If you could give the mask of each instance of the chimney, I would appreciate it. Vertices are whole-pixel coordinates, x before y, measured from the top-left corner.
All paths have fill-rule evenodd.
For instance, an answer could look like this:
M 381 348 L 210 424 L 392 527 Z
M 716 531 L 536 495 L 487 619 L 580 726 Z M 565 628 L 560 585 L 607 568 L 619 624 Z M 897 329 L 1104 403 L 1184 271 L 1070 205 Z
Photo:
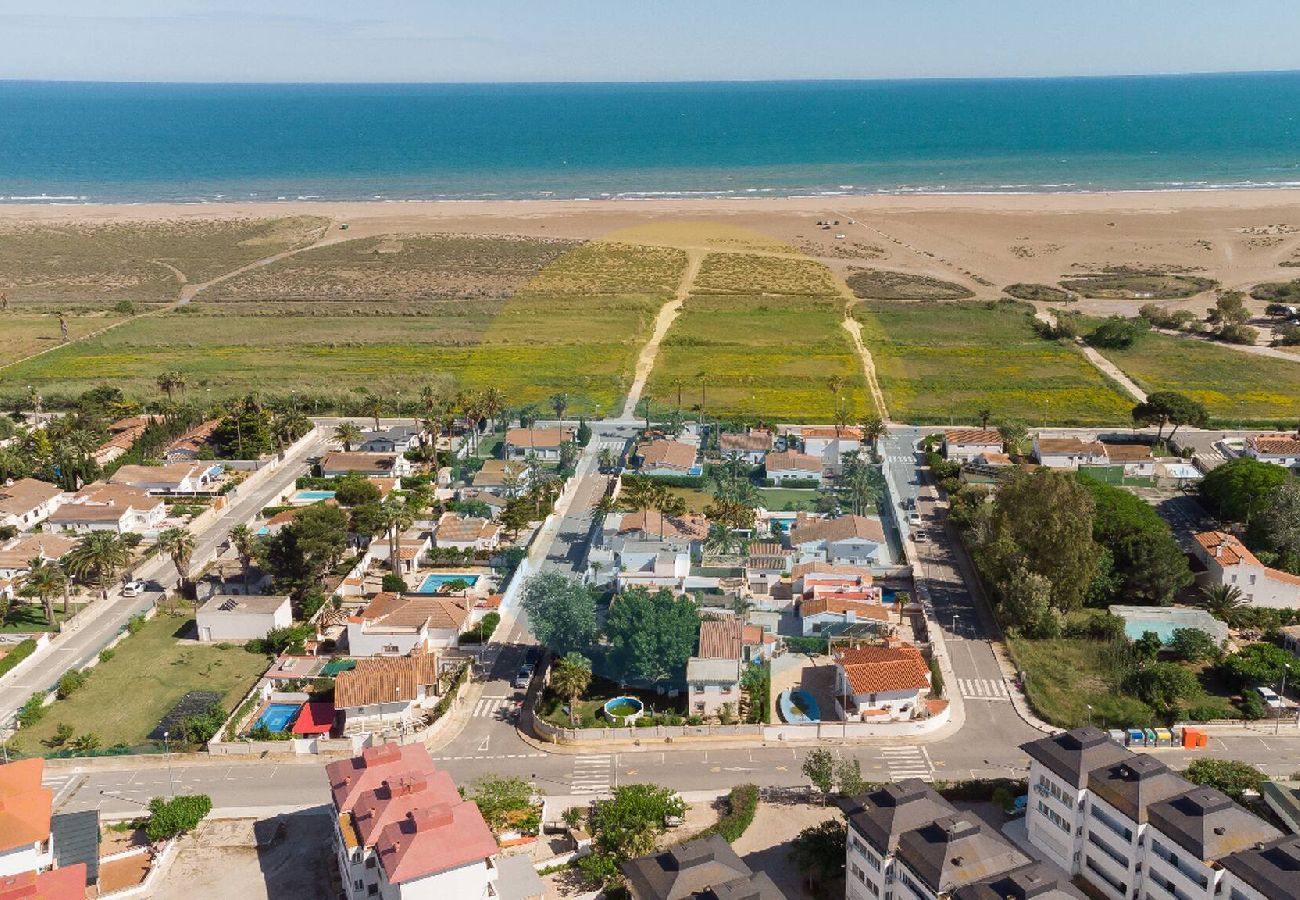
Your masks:
M 1214 554 L 1215 558 L 1220 558 L 1222 554 L 1223 545 L 1220 541 L 1220 543 L 1216 544 L 1214 550 Z

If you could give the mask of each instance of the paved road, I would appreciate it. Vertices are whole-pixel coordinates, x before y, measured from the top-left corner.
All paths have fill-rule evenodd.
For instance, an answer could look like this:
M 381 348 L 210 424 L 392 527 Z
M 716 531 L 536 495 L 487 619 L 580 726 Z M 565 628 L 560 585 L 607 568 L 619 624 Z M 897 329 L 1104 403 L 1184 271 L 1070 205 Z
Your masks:
M 115 589 L 105 601 L 98 601 L 89 608 L 83 622 L 75 630 L 61 634 L 50 651 L 17 678 L 6 682 L 0 696 L 0 722 L 7 722 L 32 693 L 51 689 L 63 673 L 92 659 L 121 631 L 131 617 L 151 607 L 163 594 L 151 592 L 135 598 L 125 598 Z M 315 437 L 304 442 L 267 481 L 257 487 L 229 494 L 231 503 L 223 515 L 197 534 L 192 569 L 196 571 L 216 556 L 234 526 L 248 521 L 293 483 L 305 470 L 307 459 L 320 454 L 328 435 L 322 432 Z M 176 586 L 177 576 L 169 557 L 157 556 L 132 571 L 137 579 L 169 587 Z

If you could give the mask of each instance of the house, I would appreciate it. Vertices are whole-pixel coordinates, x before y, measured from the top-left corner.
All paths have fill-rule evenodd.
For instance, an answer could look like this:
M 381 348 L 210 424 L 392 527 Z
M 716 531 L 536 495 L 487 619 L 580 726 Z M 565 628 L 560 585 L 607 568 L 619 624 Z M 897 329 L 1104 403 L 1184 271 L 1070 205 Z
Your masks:
M 1001 874 L 1026 869 L 1032 861 L 973 814 L 960 812 L 920 779 L 910 778 L 883 786 L 853 799 L 847 808 L 848 836 L 846 843 L 846 897 L 850 900 L 880 900 L 890 896 L 912 900 L 937 900 Z M 1036 893 L 1028 895 L 1046 900 L 1052 895 Z M 1065 893 L 1063 897 L 1078 898 L 1077 893 Z M 1014 893 L 998 896 L 1003 900 Z
M 70 862 L 71 857 L 83 854 L 66 852 L 60 837 L 68 835 L 68 828 L 60 828 L 93 816 L 98 836 L 98 813 L 85 814 L 53 815 L 54 791 L 43 786 L 44 759 L 37 757 L 0 765 L 0 898 L 7 900 L 82 900 L 87 896 L 88 868 L 85 861 Z M 98 846 L 96 842 L 93 859 L 96 864 Z M 69 845 L 68 850 L 80 849 Z
M 1040 437 L 1035 439 L 1033 447 L 1033 456 L 1036 461 L 1045 467 L 1075 470 L 1083 466 L 1104 466 L 1108 464 L 1105 446 L 1097 441 L 1085 441 L 1078 438 L 1050 438 Z
M 464 628 L 469 614 L 463 603 L 455 599 L 424 594 L 400 594 L 384 592 L 374 596 L 367 607 L 359 613 L 348 617 L 346 628 L 350 655 L 359 657 L 382 656 L 402 656 L 458 646 L 459 635 Z
M 841 467 L 841 460 L 844 455 L 861 449 L 863 445 L 863 429 L 855 426 L 840 428 L 825 426 L 807 426 L 800 429 L 800 436 L 805 454 L 815 456 L 821 459 L 824 467 L 834 474 L 839 474 Z
M 616 532 L 620 535 L 636 535 L 648 539 L 682 540 L 696 544 L 708 539 L 709 525 L 707 518 L 702 515 L 690 514 L 679 516 L 663 516 L 658 510 L 650 509 L 630 512 L 621 515 L 616 526 Z
M 164 462 L 175 463 L 197 460 L 208 450 L 208 442 L 220 423 L 222 419 L 210 419 L 190 429 L 165 446 L 163 453 Z
M 410 727 L 422 709 L 435 703 L 438 696 L 438 665 L 440 657 L 436 652 L 401 656 L 377 656 L 359 659 L 355 668 L 338 673 L 335 683 L 335 707 L 343 717 L 343 730 L 345 734 L 363 733 Z
M 366 748 L 360 756 L 326 765 L 332 803 L 333 843 L 345 896 L 350 900 L 428 898 L 483 900 L 504 896 L 498 885 L 497 843 L 476 803 L 462 799 L 450 775 L 436 768 L 422 743 L 403 746 L 391 743 Z
M 834 564 L 844 564 L 854 566 L 868 566 L 881 563 L 885 539 L 883 528 L 879 520 L 856 515 L 825 519 L 816 519 L 800 514 L 790 528 L 789 540 L 798 557 L 799 562 L 825 561 Z
M 770 431 L 759 429 L 751 429 L 746 432 L 723 432 L 719 434 L 719 451 L 726 459 L 739 459 L 753 466 L 762 465 L 766 455 L 773 447 L 774 437 Z
M 927 662 L 916 647 L 899 641 L 888 641 L 886 645 L 837 650 L 833 655 L 836 667 L 835 684 L 837 703 L 843 709 L 848 720 L 869 721 L 905 721 L 918 716 L 922 699 L 929 692 L 930 672 Z
M 1294 469 L 1300 468 L 1300 434 L 1272 434 L 1252 436 L 1246 439 L 1244 451 L 1245 455 L 1256 460 Z
M 109 484 L 124 485 L 140 489 L 152 494 L 186 494 L 209 490 L 224 470 L 223 466 L 209 463 L 179 462 L 160 466 L 126 465 L 118 469 L 109 479 Z
M 489 519 L 469 516 L 462 516 L 453 512 L 446 512 L 440 517 L 435 526 L 433 534 L 434 545 L 439 548 L 454 548 L 463 550 L 490 551 L 496 548 L 500 542 L 501 526 Z
M 627 889 L 633 900 L 689 900 L 694 897 L 703 900 L 784 900 L 785 894 L 779 890 L 766 873 L 751 871 L 722 836 L 715 834 L 707 838 L 700 838 L 623 862 L 621 868 L 627 880 Z
M 1105 443 L 1103 446 L 1110 465 L 1122 467 L 1125 477 L 1154 477 L 1156 473 L 1156 462 L 1151 445 L 1137 443 Z
M 1300 625 L 1283 626 L 1279 631 L 1283 643 L 1283 647 L 1294 655 L 1300 656 Z
M 384 430 L 363 432 L 357 451 L 367 453 L 401 454 L 419 447 L 422 430 L 415 425 L 396 425 Z
M 745 580 L 750 593 L 754 595 L 758 604 L 763 605 L 764 600 L 773 596 L 773 589 L 790 572 L 794 562 L 794 553 L 777 542 L 752 542 L 748 547 L 748 553 L 745 564 Z
M 687 661 L 686 678 L 690 714 L 711 717 L 720 715 L 724 705 L 728 705 L 733 719 L 739 714 L 741 663 L 738 658 L 715 658 L 692 655 Z
M 503 455 L 505 459 L 525 459 L 531 455 L 540 460 L 555 462 L 560 459 L 560 446 L 575 439 L 575 430 L 567 427 L 551 427 L 535 428 L 511 428 L 506 431 L 503 447 Z
M 859 589 L 870 588 L 873 583 L 873 577 L 869 568 L 850 565 L 834 565 L 821 560 L 795 564 L 790 571 L 793 592 L 797 595 L 815 596 L 821 590 Z
M 28 530 L 48 517 L 64 500 L 64 493 L 57 485 L 31 478 L 24 478 L 0 484 L 0 527 L 10 526 L 22 531 Z
M 871 625 L 882 632 L 891 620 L 890 611 L 877 600 L 871 601 L 869 592 L 851 591 L 838 591 L 799 601 L 799 616 L 801 624 L 801 633 L 805 636 L 837 634 L 854 625 Z
M 1300 608 L 1300 577 L 1281 570 L 1266 566 L 1234 535 L 1220 531 L 1212 531 L 1194 534 L 1193 555 L 1200 565 L 1195 567 L 1198 581 L 1204 586 L 1234 586 L 1240 590 L 1247 603 L 1254 606 L 1274 608 Z
M 1266 843 L 1258 847 L 1239 851 L 1219 860 L 1224 872 L 1221 882 L 1223 895 L 1236 900 L 1300 900 L 1300 837 L 1289 835 Z
M 12 579 L 29 571 L 29 564 L 32 559 L 39 558 L 46 561 L 58 562 L 75 544 L 75 540 L 61 535 L 47 532 L 22 535 L 0 544 L 0 579 Z
M 482 467 L 472 478 L 471 485 L 477 490 L 508 498 L 518 496 L 526 491 L 531 477 L 531 472 L 528 466 L 518 460 L 502 460 L 490 459 L 485 461 Z
M 778 485 L 791 481 L 811 481 L 821 486 L 825 465 L 823 457 L 790 450 L 768 452 L 764 459 L 766 477 Z
M 952 894 L 952 900 L 1086 900 L 1086 896 L 1062 875 L 1043 863 L 1035 862 L 1016 869 L 967 884 Z
M 1098 896 L 1121 900 L 1134 896 L 1166 896 L 1202 900 L 1225 896 L 1244 898 L 1252 894 L 1226 892 L 1235 870 L 1254 878 L 1254 865 L 1265 861 L 1241 854 L 1257 853 L 1281 837 L 1275 828 L 1245 810 L 1216 789 L 1190 784 L 1153 756 L 1137 754 L 1113 742 L 1101 730 L 1089 727 L 1042 738 L 1021 746 L 1030 757 L 1031 797 L 1026 816 L 1028 840 L 1052 862 L 1068 873 L 1083 878 Z M 1265 893 L 1257 896 L 1275 897 L 1287 894 Z M 1293 872 L 1290 879 L 1293 889 L 1298 882 Z M 1268 884 L 1267 874 L 1257 883 Z
M 685 582 L 690 572 L 690 549 L 688 543 L 678 540 L 641 539 L 620 536 L 614 538 L 612 545 L 617 589 L 622 590 L 628 587 L 666 588 L 679 592 L 685 590 Z
M 213 596 L 196 611 L 196 627 L 200 641 L 245 641 L 265 638 L 272 629 L 291 627 L 293 620 L 289 595 L 218 595 Z
M 412 473 L 411 463 L 401 454 L 381 453 L 340 452 L 325 453 L 320 462 L 321 476 L 326 478 L 341 476 L 353 472 L 370 477 L 405 477 Z
M 650 476 L 684 476 L 699 474 L 696 464 L 697 449 L 695 445 L 668 439 L 659 439 L 646 443 L 642 443 L 637 450 L 640 474 Z
M 432 547 L 431 535 L 418 529 L 411 529 L 398 536 L 396 551 L 398 557 L 396 571 L 401 575 L 412 575 L 418 568 L 420 559 L 427 555 Z M 386 564 L 392 569 L 391 557 L 392 547 L 387 534 L 383 534 L 370 541 L 367 551 L 369 558 Z
M 144 433 L 150 424 L 154 421 L 154 417 L 146 415 L 125 417 L 112 423 L 107 428 L 110 437 L 96 449 L 93 457 L 98 464 L 104 465 L 118 458 L 128 451 Z
M 986 453 L 999 454 L 1003 453 L 1003 441 L 999 432 L 991 429 L 951 429 L 944 432 L 942 451 L 945 459 L 965 464 Z
M 80 533 L 103 530 L 119 533 L 141 533 L 158 527 L 167 515 L 164 500 L 141 489 L 129 486 L 94 482 L 84 487 L 55 510 L 46 520 L 49 526 L 56 529 L 65 529 Z
M 208 564 L 196 586 L 196 594 L 200 600 L 206 600 L 217 595 L 265 594 L 271 585 L 272 579 L 270 572 L 262 569 L 256 562 L 252 562 L 246 574 L 241 560 L 220 558 Z

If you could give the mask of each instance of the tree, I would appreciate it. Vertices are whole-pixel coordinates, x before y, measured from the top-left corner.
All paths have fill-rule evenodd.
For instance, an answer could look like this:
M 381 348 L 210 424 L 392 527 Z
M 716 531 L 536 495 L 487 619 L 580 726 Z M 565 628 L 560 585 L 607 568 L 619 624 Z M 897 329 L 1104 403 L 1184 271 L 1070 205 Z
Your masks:
M 538 641 L 559 656 L 588 650 L 594 641 L 596 632 L 595 600 L 590 590 L 580 582 L 556 572 L 546 572 L 530 577 L 525 584 L 522 605 Z
M 665 832 L 667 819 L 684 817 L 686 806 L 680 796 L 672 789 L 651 784 L 640 783 L 616 787 L 611 798 L 597 801 L 592 808 L 591 823 L 593 841 L 599 851 L 621 861 L 651 852 L 655 846 L 657 837 Z
M 1220 653 L 1220 649 L 1211 636 L 1202 630 L 1194 628 L 1178 628 L 1173 631 L 1169 645 L 1169 650 L 1176 659 L 1193 663 L 1216 659 Z
M 391 495 L 382 502 L 380 509 L 381 522 L 389 543 L 389 556 L 390 568 L 394 574 L 398 574 L 400 569 L 400 536 L 413 525 L 415 517 L 404 501 Z
M 1238 652 L 1226 656 L 1220 665 L 1220 670 L 1226 679 L 1240 687 L 1244 688 L 1278 683 L 1287 667 L 1295 661 L 1295 657 L 1287 651 L 1273 644 L 1261 643 L 1253 643 L 1241 648 Z
M 265 547 L 266 562 L 278 588 L 290 592 L 300 600 L 310 588 L 316 587 L 323 575 L 337 565 L 348 545 L 348 516 L 340 507 L 328 504 L 313 504 L 302 509 L 293 521 L 267 540 Z
M 345 452 L 351 452 L 353 445 L 360 442 L 363 432 L 360 426 L 355 422 L 349 420 L 341 422 L 335 427 L 334 436 L 342 445 Z
M 1189 781 L 1198 785 L 1216 788 L 1235 800 L 1240 800 L 1246 791 L 1255 791 L 1269 777 L 1258 769 L 1241 761 L 1207 757 L 1194 760 L 1182 774 Z
M 830 750 L 820 748 L 809 751 L 802 765 L 802 772 L 822 794 L 823 803 L 833 790 L 835 783 L 835 759 Z
M 592 677 L 591 663 L 584 655 L 571 651 L 557 662 L 550 674 L 550 687 L 569 701 L 570 724 L 576 727 L 579 721 L 577 714 L 577 701 L 589 688 Z
M 1142 426 L 1157 425 L 1157 441 L 1164 440 L 1163 429 L 1169 425 L 1174 425 L 1166 439 L 1171 440 L 1180 426 L 1204 428 L 1208 422 L 1208 414 L 1205 405 L 1181 393 L 1169 391 L 1160 391 L 1149 394 L 1145 402 L 1140 402 L 1133 407 L 1131 415 L 1135 425 Z
M 516 776 L 502 776 L 490 774 L 479 778 L 467 798 L 477 804 L 484 819 L 493 831 L 500 832 L 516 824 L 521 815 L 530 815 L 536 806 L 533 801 L 534 790 L 528 781 Z
M 80 580 L 102 586 L 106 585 L 129 560 L 129 553 L 125 543 L 119 535 L 106 531 L 94 531 L 81 538 L 69 551 L 62 561 L 68 572 Z
M 149 805 L 149 819 L 145 829 L 150 840 L 156 842 L 175 837 L 183 833 L 193 830 L 212 809 L 212 801 L 208 795 L 181 795 L 168 800 L 158 797 L 153 798 Z
M 839 761 L 835 767 L 835 781 L 839 795 L 847 797 L 854 797 L 863 793 L 867 788 L 867 783 L 862 777 L 860 761 L 856 758 L 847 758 Z
M 1210 586 L 1202 589 L 1201 594 L 1206 609 L 1215 617 L 1226 622 L 1230 620 L 1234 612 L 1246 605 L 1245 597 L 1239 588 L 1234 585 L 1226 584 Z
M 1133 641 L 1133 649 L 1139 660 L 1144 663 L 1154 661 L 1163 647 L 1163 642 L 1159 635 L 1155 632 L 1147 630 L 1137 639 Z
M 863 420 L 861 425 L 865 439 L 874 447 L 878 444 L 879 439 L 887 433 L 887 428 L 883 418 L 878 415 L 873 415 Z
M 1236 325 L 1243 325 L 1250 320 L 1250 314 L 1244 303 L 1245 296 L 1242 292 L 1228 290 L 1219 292 L 1216 298 L 1215 306 L 1208 310 L 1207 322 L 1225 327 Z
M 1029 434 L 1027 426 L 1023 422 L 1013 421 L 1008 421 L 998 425 L 997 430 L 1007 453 L 1011 455 L 1024 455 L 1029 441 Z
M 802 874 L 809 879 L 810 884 L 823 886 L 843 877 L 846 857 L 847 825 L 843 819 L 837 817 L 805 829 L 797 835 L 791 845 L 790 858 Z
M 679 599 L 669 590 L 661 589 L 652 594 L 645 588 L 639 587 L 627 590 L 612 601 L 606 616 L 605 631 L 610 644 L 610 657 L 624 680 L 656 683 L 671 679 L 680 679 L 695 645 L 699 629 L 698 609 L 688 600 Z
M 238 557 L 241 565 L 243 586 L 246 592 L 248 591 L 252 563 L 257 554 L 260 542 L 258 537 L 252 529 L 246 524 L 241 523 L 233 528 L 230 533 L 230 542 Z
M 98 735 L 91 733 L 84 733 L 73 740 L 70 746 L 73 751 L 79 755 L 89 755 L 101 747 L 102 742 Z
M 379 502 L 381 498 L 381 492 L 376 484 L 372 480 L 354 472 L 350 472 L 345 475 L 333 480 L 334 500 L 341 505 L 347 507 L 352 507 L 367 503 Z
M 1270 507 L 1273 498 L 1290 476 L 1285 468 L 1243 456 L 1229 461 L 1211 470 L 1200 482 L 1198 488 L 1201 497 L 1214 515 L 1225 521 L 1251 523 L 1252 517 L 1263 512 Z
M 57 563 L 38 557 L 29 561 L 27 572 L 19 578 L 19 592 L 22 596 L 38 598 L 42 605 L 47 625 L 53 626 L 54 620 L 53 597 L 65 587 L 67 579 Z
M 617 457 L 612 449 L 607 447 L 600 450 L 597 457 L 598 467 L 601 473 L 609 473 L 615 468 Z
M 1114 570 L 1113 594 L 1095 598 L 1099 604 L 1107 604 L 1123 597 L 1126 603 L 1135 601 L 1163 605 L 1171 603 L 1175 595 L 1191 582 L 1192 575 L 1185 555 L 1178 545 L 1169 526 L 1149 504 L 1129 492 L 1080 473 L 1078 480 L 1090 493 L 1094 502 L 1093 537 L 1096 543 L 1107 550 Z
M 563 421 L 565 412 L 569 404 L 569 396 L 565 393 L 558 393 L 549 397 L 549 402 L 556 415 L 557 420 Z
M 1168 662 L 1154 662 L 1139 669 L 1128 679 L 1126 687 L 1140 699 L 1164 716 L 1172 716 L 1180 703 L 1197 695 L 1200 689 L 1198 681 L 1194 673 L 1180 664 Z
M 1091 346 L 1112 349 L 1124 349 L 1132 346 L 1146 330 L 1146 323 L 1144 319 L 1127 319 L 1121 316 L 1112 316 L 1105 319 L 1087 335 L 1086 342 Z
M 189 567 L 196 544 L 195 536 L 188 529 L 181 527 L 172 527 L 166 529 L 159 534 L 157 542 L 159 552 L 166 554 L 171 560 L 178 574 L 183 589 L 189 578 Z
M 1264 508 L 1252 522 L 1249 537 L 1256 548 L 1277 554 L 1276 566 L 1294 574 L 1300 574 L 1300 479 L 1292 477 L 1285 480 L 1275 492 Z
M 999 617 L 1008 629 L 1012 629 L 1029 638 L 1050 638 L 1058 635 L 1060 628 L 1059 621 L 1053 609 L 1051 583 L 1045 576 L 1032 572 L 1021 566 L 1013 572 L 1001 589 L 1001 601 L 998 605 Z

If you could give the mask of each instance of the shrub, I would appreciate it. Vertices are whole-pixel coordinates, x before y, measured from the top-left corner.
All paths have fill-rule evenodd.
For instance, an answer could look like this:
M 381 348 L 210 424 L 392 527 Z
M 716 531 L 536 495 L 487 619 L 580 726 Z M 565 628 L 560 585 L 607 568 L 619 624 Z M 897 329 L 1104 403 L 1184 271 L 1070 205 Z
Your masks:
M 57 686 L 57 698 L 63 700 L 82 687 L 88 681 L 88 673 L 75 670 L 69 670 L 60 677 Z
M 474 626 L 462 633 L 459 640 L 463 643 L 486 643 L 494 633 L 500 622 L 500 614 L 494 611 L 488 613 Z
M 699 837 L 707 837 L 714 833 L 721 835 L 728 843 L 733 843 L 743 835 L 754 819 L 759 799 L 759 788 L 753 784 L 735 785 L 729 793 L 726 802 L 726 810 L 715 825 L 703 832 Z
M 100 662 L 108 662 L 114 657 L 115 653 L 114 649 L 104 649 L 99 655 Z
M 384 592 L 397 593 L 403 593 L 409 590 L 409 587 L 404 579 L 399 575 L 390 572 L 383 574 L 381 587 Z
M 145 626 L 146 622 L 144 614 L 139 614 L 129 619 L 126 626 L 127 630 L 130 634 L 136 634 Z
M 1258 330 L 1250 326 L 1237 324 L 1230 324 L 1222 327 L 1218 333 L 1218 338 L 1224 342 L 1241 345 L 1254 345 L 1258 336 Z
M 929 668 L 931 675 L 931 694 L 937 698 L 942 698 L 944 694 L 944 680 L 936 657 L 932 657 L 929 662 Z
M 153 798 L 149 805 L 150 816 L 146 828 L 146 833 L 151 841 L 159 841 L 171 838 L 195 828 L 199 823 L 212 809 L 212 801 L 208 795 L 182 795 L 169 800 L 158 797 Z
M 814 636 L 802 637 L 792 636 L 783 638 L 788 652 L 812 655 L 819 655 L 827 653 L 828 642 L 826 638 Z
M 1182 774 L 1194 784 L 1216 788 L 1234 799 L 1239 799 L 1248 790 L 1257 790 L 1259 786 L 1267 777 L 1264 773 L 1249 764 L 1235 760 L 1208 758 L 1194 760 Z
M 34 639 L 25 639 L 17 644 L 0 662 L 0 677 L 13 669 L 36 650 L 37 644 Z
M 45 707 L 44 703 L 46 695 L 42 692 L 35 692 L 29 698 L 17 712 L 17 720 L 21 726 L 27 727 L 39 722 L 45 712 Z

